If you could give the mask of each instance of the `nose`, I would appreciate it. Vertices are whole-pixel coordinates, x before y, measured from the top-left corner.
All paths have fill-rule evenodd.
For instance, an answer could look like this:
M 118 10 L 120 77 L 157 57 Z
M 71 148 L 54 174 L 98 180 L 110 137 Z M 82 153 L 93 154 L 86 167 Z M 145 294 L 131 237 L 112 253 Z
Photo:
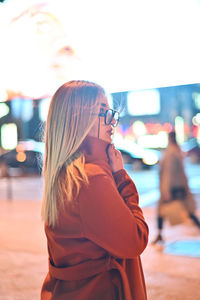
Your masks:
M 111 122 L 111 126 L 115 127 L 117 123 L 117 120 L 113 117 L 112 121 Z

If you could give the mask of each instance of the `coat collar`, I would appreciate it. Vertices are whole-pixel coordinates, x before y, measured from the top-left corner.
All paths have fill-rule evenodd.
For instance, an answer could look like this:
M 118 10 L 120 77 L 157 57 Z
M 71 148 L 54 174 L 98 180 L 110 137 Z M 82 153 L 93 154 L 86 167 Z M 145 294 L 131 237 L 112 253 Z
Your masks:
M 81 151 L 84 153 L 86 160 L 87 163 L 99 160 L 102 160 L 108 162 L 107 152 L 107 148 L 109 145 L 109 143 L 100 139 L 91 136 L 87 136 L 83 142 L 81 147 Z

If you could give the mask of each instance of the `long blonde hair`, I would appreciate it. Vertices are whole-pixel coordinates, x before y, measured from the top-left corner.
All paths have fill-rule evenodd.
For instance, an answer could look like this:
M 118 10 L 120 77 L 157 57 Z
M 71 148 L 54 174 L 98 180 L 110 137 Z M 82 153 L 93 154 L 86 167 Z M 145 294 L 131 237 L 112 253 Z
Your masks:
M 49 109 L 48 114 L 45 132 L 45 153 L 43 170 L 44 180 L 44 185 L 42 209 L 42 218 L 50 226 L 54 227 L 58 219 L 58 204 L 63 205 L 65 199 L 68 201 L 72 200 L 72 196 L 74 188 L 78 194 L 81 180 L 87 182 L 87 177 L 84 168 L 84 156 L 79 150 L 81 144 L 87 135 L 94 123 L 98 115 L 99 109 L 99 104 L 101 97 L 105 94 L 103 88 L 96 84 L 86 81 L 71 81 L 64 84 L 57 90 L 52 98 Z

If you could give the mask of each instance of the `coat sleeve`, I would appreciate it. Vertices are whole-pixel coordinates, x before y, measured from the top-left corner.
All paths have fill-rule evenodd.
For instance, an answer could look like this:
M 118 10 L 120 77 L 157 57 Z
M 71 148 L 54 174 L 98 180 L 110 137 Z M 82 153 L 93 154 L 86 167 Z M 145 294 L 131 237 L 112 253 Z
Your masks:
M 141 254 L 147 245 L 148 237 L 148 227 L 144 219 L 142 211 L 138 205 L 138 194 L 135 186 L 125 170 L 121 170 L 113 175 L 114 179 L 104 174 L 94 176 L 90 179 L 88 187 L 83 190 L 80 202 L 80 213 L 85 237 L 91 240 L 109 252 L 114 256 L 120 258 L 132 258 Z

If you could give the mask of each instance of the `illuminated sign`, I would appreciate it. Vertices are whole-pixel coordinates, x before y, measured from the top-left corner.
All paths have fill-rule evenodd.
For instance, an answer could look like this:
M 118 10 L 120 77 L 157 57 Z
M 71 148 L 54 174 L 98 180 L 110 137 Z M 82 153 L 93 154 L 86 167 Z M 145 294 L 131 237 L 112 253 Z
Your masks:
M 160 95 L 159 91 L 155 89 L 150 89 L 152 90 L 134 91 L 128 93 L 127 104 L 128 112 L 129 114 L 134 116 L 147 115 L 152 115 L 159 114 L 160 112 Z

